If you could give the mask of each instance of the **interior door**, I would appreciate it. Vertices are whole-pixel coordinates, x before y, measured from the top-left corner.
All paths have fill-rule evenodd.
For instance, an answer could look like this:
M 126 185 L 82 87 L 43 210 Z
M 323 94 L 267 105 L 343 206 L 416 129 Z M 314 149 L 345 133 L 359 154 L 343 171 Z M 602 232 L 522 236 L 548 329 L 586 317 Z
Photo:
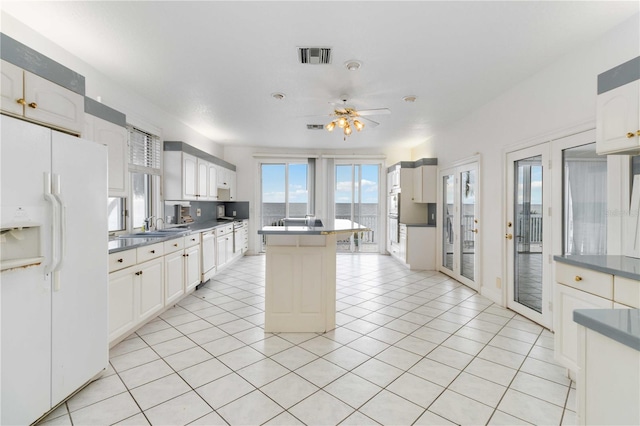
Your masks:
M 442 211 L 440 227 L 441 255 L 440 270 L 473 289 L 478 289 L 477 281 L 479 266 L 478 258 L 479 254 L 479 210 L 478 206 L 479 196 L 479 169 L 478 162 L 474 161 L 466 164 L 442 170 L 441 175 L 442 193 Z
M 550 188 L 551 176 L 549 168 L 550 144 L 546 143 L 507 154 L 507 222 L 505 228 L 505 236 L 507 259 L 507 307 L 536 322 L 550 328 L 552 321 L 550 305 L 552 297 L 550 257 L 551 245 L 550 233 L 551 227 L 548 210 L 551 193 Z

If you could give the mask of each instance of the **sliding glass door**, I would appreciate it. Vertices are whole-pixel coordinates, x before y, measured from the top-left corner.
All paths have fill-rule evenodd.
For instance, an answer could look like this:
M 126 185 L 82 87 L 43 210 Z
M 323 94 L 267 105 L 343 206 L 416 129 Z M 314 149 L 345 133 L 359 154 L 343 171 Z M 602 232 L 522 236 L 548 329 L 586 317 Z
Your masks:
M 379 186 L 380 164 L 358 164 L 348 163 L 335 165 L 335 187 L 334 192 L 335 208 L 335 219 L 346 219 L 368 227 L 370 231 L 352 234 L 344 234 L 339 238 L 337 247 L 339 252 L 364 252 L 377 253 L 379 250 L 380 204 Z
M 442 187 L 442 211 L 440 225 L 441 255 L 440 270 L 457 279 L 472 288 L 477 289 L 476 278 L 478 274 L 478 246 L 479 210 L 478 206 L 479 188 L 479 169 L 477 161 L 459 166 L 441 170 L 440 180 Z

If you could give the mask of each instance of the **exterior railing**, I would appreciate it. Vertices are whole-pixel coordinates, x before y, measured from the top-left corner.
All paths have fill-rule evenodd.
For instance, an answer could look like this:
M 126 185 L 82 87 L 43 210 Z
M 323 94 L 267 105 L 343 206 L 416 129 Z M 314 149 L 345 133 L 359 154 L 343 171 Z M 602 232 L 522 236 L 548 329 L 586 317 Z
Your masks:
M 541 214 L 531 214 L 529 217 L 529 244 L 541 244 L 543 239 L 543 219 Z M 475 217 L 474 215 L 463 215 L 462 220 L 462 242 L 465 247 L 469 247 L 473 246 L 476 234 L 472 231 L 476 229 L 474 221 Z M 447 244 L 453 244 L 454 234 L 452 231 L 453 215 L 447 215 L 445 222 L 445 236 Z M 520 215 L 518 219 L 518 229 L 522 230 L 525 226 L 525 218 Z M 521 244 L 527 242 L 521 241 L 525 236 L 515 236 L 519 238 Z

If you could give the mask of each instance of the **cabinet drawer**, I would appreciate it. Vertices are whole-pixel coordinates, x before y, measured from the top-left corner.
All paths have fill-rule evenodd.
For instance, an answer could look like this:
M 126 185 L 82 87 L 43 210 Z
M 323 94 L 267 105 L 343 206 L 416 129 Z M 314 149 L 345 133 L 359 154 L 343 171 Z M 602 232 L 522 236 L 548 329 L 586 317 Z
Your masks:
M 137 257 L 138 263 L 141 263 L 151 259 L 162 256 L 164 253 L 164 247 L 162 242 L 150 245 L 137 248 Z
M 215 228 L 216 236 L 219 236 L 226 235 L 233 232 L 233 225 L 227 225 L 223 226 Z
M 556 263 L 556 280 L 560 283 L 577 289 L 586 292 L 611 300 L 613 299 L 613 277 L 612 275 L 560 263 Z
M 109 254 L 109 272 L 116 271 L 136 264 L 136 260 L 137 258 L 136 254 L 136 250 L 128 250 Z
M 614 279 L 614 289 L 613 298 L 615 302 L 635 308 L 640 308 L 640 281 L 632 280 L 624 277 L 616 276 Z
M 184 237 L 179 237 L 181 238 L 175 238 L 164 242 L 163 245 L 163 249 L 165 254 L 171 253 L 176 251 L 181 250 L 185 247 L 185 241 Z
M 188 235 L 184 237 L 184 246 L 185 248 L 192 247 L 199 244 L 200 242 L 200 233 L 193 233 L 195 234 Z

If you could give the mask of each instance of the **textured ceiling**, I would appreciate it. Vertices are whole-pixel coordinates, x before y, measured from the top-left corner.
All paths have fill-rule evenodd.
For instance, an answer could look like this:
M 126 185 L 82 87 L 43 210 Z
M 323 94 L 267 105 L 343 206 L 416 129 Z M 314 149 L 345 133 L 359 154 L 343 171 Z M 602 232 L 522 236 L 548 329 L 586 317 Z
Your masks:
M 209 1 L 187 2 L 124 2 L 102 1 L 46 2 L 2 1 L 1 9 L 110 77 L 114 81 L 148 99 L 204 135 L 219 143 L 251 146 L 327 148 L 398 146 L 413 146 L 428 139 L 440 127 L 454 122 L 574 49 L 583 46 L 640 10 L 638 1 L 568 2 L 555 1 L 457 2 L 343 2 L 215 2 Z M 342 94 L 349 95 L 349 104 L 359 109 L 390 108 L 391 115 L 369 117 L 381 124 L 353 135 L 345 143 L 339 133 L 306 129 L 306 124 L 327 124 L 332 107 L 328 102 L 338 102 Z M 301 65 L 296 56 L 298 46 L 328 46 L 334 50 L 331 65 Z M 348 71 L 343 64 L 352 58 L 363 62 L 360 71 Z M 274 92 L 283 92 L 287 98 L 278 102 L 270 96 Z M 417 95 L 415 104 L 402 101 L 405 95 Z

